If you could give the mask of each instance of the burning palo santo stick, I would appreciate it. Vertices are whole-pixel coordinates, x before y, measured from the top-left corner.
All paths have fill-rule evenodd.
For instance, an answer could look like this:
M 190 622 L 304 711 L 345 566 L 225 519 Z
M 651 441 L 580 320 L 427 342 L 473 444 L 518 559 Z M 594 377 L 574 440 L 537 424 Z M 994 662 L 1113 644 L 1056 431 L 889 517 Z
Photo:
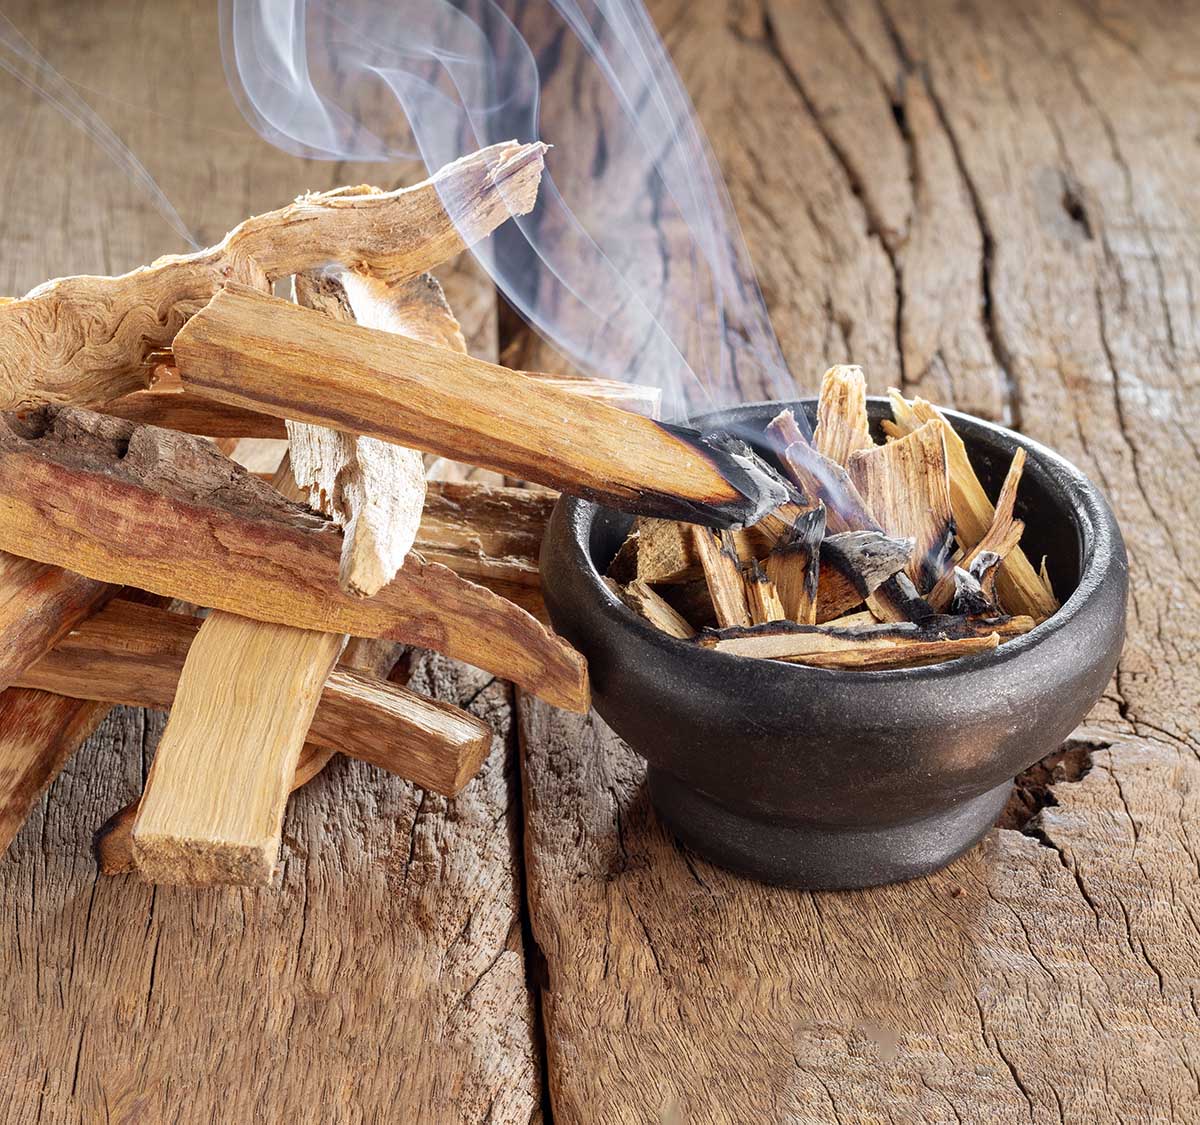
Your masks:
M 782 617 L 800 623 L 814 624 L 817 619 L 821 545 L 825 535 L 825 510 L 823 505 L 819 505 L 797 519 L 790 538 L 777 544 L 766 557 L 765 570 L 777 589 L 783 612 Z
M 435 649 L 508 678 L 550 702 L 583 712 L 589 705 L 583 658 L 524 611 L 447 569 L 412 557 L 388 586 L 370 600 L 350 597 L 337 584 L 342 535 L 329 521 L 286 500 L 200 439 L 71 408 L 44 408 L 25 417 L 0 418 L 0 548 L 111 581 L 277 623 L 356 636 L 380 636 Z
M 340 664 L 328 676 L 306 737 L 314 744 L 363 760 L 445 796 L 454 796 L 476 772 L 490 748 L 491 732 L 487 725 L 465 711 Z M 188 650 L 200 627 L 199 619 L 117 599 L 73 631 L 22 675 L 20 686 L 77 698 L 163 710 L 171 709 Z
M 942 426 L 949 469 L 952 508 L 959 538 L 967 549 L 976 545 L 991 525 L 994 518 L 995 510 L 976 474 L 962 439 L 937 408 L 923 399 L 907 400 L 895 389 L 889 391 L 894 421 L 884 423 L 884 431 L 897 437 L 908 434 L 932 420 L 938 420 Z M 1030 615 L 1040 620 L 1050 616 L 1058 609 L 1058 602 L 1022 550 L 1018 547 L 1011 552 L 1000 571 L 997 584 L 1002 598 L 1013 611 Z
M 426 496 L 425 467 L 421 451 L 304 422 L 287 422 L 291 469 L 298 485 L 307 492 L 310 505 L 333 519 L 344 531 L 339 580 L 342 590 L 357 596 L 371 596 L 393 579 L 414 541 Z M 405 306 L 426 309 L 406 291 L 440 289 L 428 274 L 398 286 L 396 293 L 386 285 L 347 271 L 335 277 L 325 274 L 305 274 L 295 277 L 296 301 L 305 307 L 319 311 L 338 323 L 353 323 L 433 341 L 444 340 L 446 329 L 426 317 L 404 317 Z M 454 325 L 453 337 L 462 340 L 447 306 L 444 313 Z
M 332 324 L 317 314 L 239 285 L 222 290 L 175 338 L 175 354 L 185 385 L 227 403 L 363 434 L 467 462 L 636 512 L 721 526 L 749 524 L 788 498 L 785 486 L 742 442 L 709 438 L 549 386 L 512 371 L 441 348 L 347 324 Z
M 146 387 L 149 357 L 169 347 L 182 324 L 230 278 L 262 288 L 278 278 L 332 265 L 365 270 L 386 282 L 415 277 L 486 236 L 512 215 L 528 213 L 536 200 L 545 145 L 506 142 L 461 158 L 416 186 L 386 193 L 364 186 L 308 195 L 281 209 L 246 220 L 214 247 L 188 255 L 164 257 L 150 266 L 116 277 L 71 277 L 43 283 L 23 298 L 0 305 L 0 410 L 20 409 L 45 402 L 97 403 Z
M 326 679 L 345 643 L 344 636 L 251 620 L 218 610 L 205 619 L 190 647 L 179 681 L 174 706 L 156 750 L 132 832 L 134 862 L 147 881 L 201 885 L 216 883 L 266 884 L 273 878 L 281 842 L 283 813 L 301 750 Z M 263 655 L 271 654 L 270 676 L 263 675 Z M 215 663 L 223 670 L 219 679 L 209 673 Z

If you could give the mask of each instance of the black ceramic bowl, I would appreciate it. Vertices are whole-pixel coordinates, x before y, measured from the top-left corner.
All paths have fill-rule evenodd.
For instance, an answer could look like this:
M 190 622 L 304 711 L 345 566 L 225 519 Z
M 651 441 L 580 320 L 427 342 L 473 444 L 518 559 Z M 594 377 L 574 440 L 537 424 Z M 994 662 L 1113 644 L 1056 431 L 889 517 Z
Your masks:
M 1077 469 L 1052 451 L 1018 434 L 969 416 L 947 411 L 990 495 L 995 496 L 1018 444 L 1028 452 L 1016 510 L 1027 526 L 1022 544 L 1032 560 L 1046 556 L 1063 608 L 1029 633 L 986 653 L 913 669 L 850 672 L 812 668 L 703 650 L 655 630 L 613 596 L 600 579 L 627 532 L 632 517 L 583 501 L 563 497 L 554 511 L 541 552 L 542 588 L 553 626 L 588 658 L 596 710 L 648 764 L 649 789 L 658 814 L 687 845 L 716 863 L 764 880 L 812 888 L 861 887 L 915 877 L 948 863 L 985 834 L 1004 806 L 1016 774 L 1055 749 L 1088 712 L 1111 678 L 1124 638 L 1128 564 L 1120 532 L 1104 497 Z M 814 400 L 753 404 L 694 420 L 701 429 L 732 429 L 770 458 L 761 432 L 783 405 L 814 413 Z M 888 416 L 887 400 L 871 399 L 872 420 Z

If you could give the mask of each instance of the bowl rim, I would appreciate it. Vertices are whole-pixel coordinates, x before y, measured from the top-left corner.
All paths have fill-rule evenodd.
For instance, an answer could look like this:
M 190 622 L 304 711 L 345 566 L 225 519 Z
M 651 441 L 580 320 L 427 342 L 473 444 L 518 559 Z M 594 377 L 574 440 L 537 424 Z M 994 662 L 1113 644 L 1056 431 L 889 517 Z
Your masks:
M 1027 467 L 1044 476 L 1046 488 L 1061 493 L 1080 544 L 1079 578 L 1073 590 L 1055 613 L 1028 632 L 990 650 L 916 667 L 885 669 L 836 669 L 723 653 L 668 634 L 652 626 L 617 597 L 603 580 L 586 541 L 581 538 L 579 518 L 568 518 L 570 554 L 581 557 L 583 575 L 609 616 L 649 645 L 661 648 L 674 659 L 708 660 L 711 670 L 744 668 L 752 661 L 800 683 L 878 683 L 949 679 L 1021 658 L 1071 625 L 1097 594 L 1117 552 L 1124 559 L 1124 547 L 1117 524 L 1101 492 L 1077 466 L 1044 444 L 1001 425 L 960 411 L 937 407 L 968 445 L 981 434 L 1027 451 Z M 686 424 L 711 430 L 727 425 L 741 415 L 757 415 L 767 408 L 782 409 L 815 407 L 815 395 L 785 400 L 762 400 L 695 415 Z M 590 513 L 585 524 L 588 530 L 605 505 L 564 495 L 558 503 L 567 505 L 568 513 Z M 890 405 L 884 396 L 867 396 L 868 409 Z

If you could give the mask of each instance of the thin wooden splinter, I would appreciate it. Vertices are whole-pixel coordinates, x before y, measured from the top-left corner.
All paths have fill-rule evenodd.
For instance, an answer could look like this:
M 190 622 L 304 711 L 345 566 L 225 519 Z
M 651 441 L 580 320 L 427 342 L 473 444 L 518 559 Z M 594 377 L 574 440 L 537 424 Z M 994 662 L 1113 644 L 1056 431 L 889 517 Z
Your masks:
M 873 448 L 874 442 L 871 436 L 866 404 L 866 382 L 860 366 L 837 365 L 827 370 L 822 380 L 817 407 L 817 423 L 813 433 L 813 445 L 821 455 L 844 467 L 848 465 L 850 455 L 856 451 Z
M 821 544 L 825 531 L 825 510 L 822 504 L 797 518 L 790 538 L 777 544 L 768 555 L 765 562 L 766 573 L 776 587 L 785 618 L 800 623 L 815 623 L 817 619 L 820 569 Z
M 696 629 L 649 585 L 643 581 L 635 580 L 623 586 L 611 579 L 605 579 L 606 583 L 622 602 L 662 632 L 681 639 L 690 639 L 696 635 Z
M 722 627 L 747 627 L 752 623 L 738 556 L 731 537 L 727 534 L 692 524 L 691 531 L 696 552 L 701 564 L 718 623 Z

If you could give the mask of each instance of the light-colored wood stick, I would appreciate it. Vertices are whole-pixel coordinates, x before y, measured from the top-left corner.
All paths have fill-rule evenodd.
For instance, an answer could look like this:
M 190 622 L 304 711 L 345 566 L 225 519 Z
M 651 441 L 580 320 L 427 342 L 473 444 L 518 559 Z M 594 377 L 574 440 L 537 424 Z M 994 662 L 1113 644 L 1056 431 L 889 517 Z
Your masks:
M 965 550 L 973 548 L 988 530 L 994 519 L 995 509 L 977 476 L 963 440 L 937 408 L 923 399 L 906 400 L 899 391 L 889 390 L 896 434 L 909 434 L 932 420 L 937 420 L 942 426 L 950 477 L 951 502 L 959 541 Z M 1043 619 L 1056 612 L 1060 604 L 1019 546 L 1010 553 L 1000 570 L 998 587 L 1003 604 L 1013 612 Z
M 704 574 L 690 525 L 671 520 L 639 517 L 635 522 L 626 541 L 613 561 L 610 571 L 620 582 L 623 568 L 628 567 L 629 572 L 624 581 L 636 579 L 649 584 L 678 584 L 702 578 Z M 761 536 L 756 536 L 753 529 L 730 531 L 726 539 L 736 552 L 740 562 L 747 564 L 753 561 L 762 541 Z
M 339 580 L 343 591 L 368 598 L 393 579 L 413 544 L 425 499 L 425 467 L 421 451 L 320 426 L 288 421 L 287 425 L 292 473 L 314 508 L 331 517 L 344 531 Z M 413 303 L 401 294 L 395 301 L 389 285 L 346 271 L 334 277 L 326 273 L 295 276 L 296 301 L 305 307 L 319 311 L 338 323 L 353 323 L 436 342 L 445 337 L 425 326 L 429 318 L 403 318 L 404 307 Z M 400 290 L 438 286 L 430 276 L 426 275 L 397 285 Z
M 881 530 L 855 484 L 845 469 L 822 455 L 806 443 L 796 442 L 786 448 L 781 455 L 782 461 L 791 478 L 814 503 L 822 502 L 826 509 L 826 524 L 830 533 L 863 530 Z
M 791 537 L 778 543 L 767 556 L 765 563 L 766 573 L 777 589 L 785 618 L 796 622 L 812 624 L 817 620 L 821 543 L 825 535 L 825 508 L 820 504 L 795 520 Z
M 364 269 L 389 282 L 419 275 L 492 232 L 511 215 L 529 212 L 537 196 L 545 145 L 506 142 L 461 158 L 414 187 L 388 192 L 359 186 L 305 196 L 283 208 L 244 221 L 217 246 L 189 255 L 164 257 L 147 267 L 116 277 L 70 277 L 44 283 L 19 300 L 0 305 L 0 409 L 19 409 L 45 402 L 97 403 L 145 388 L 152 354 L 168 347 L 182 324 L 230 278 L 262 289 L 277 278 L 331 265 Z
M 752 623 L 761 624 L 788 619 L 788 614 L 775 583 L 758 562 L 754 561 L 743 573 L 747 603 Z
M 814 429 L 812 444 L 820 454 L 843 467 L 847 466 L 851 453 L 874 447 L 866 406 L 866 382 L 860 366 L 837 365 L 828 369 L 822 379 L 817 408 L 817 424 Z
M 913 552 L 913 540 L 887 537 L 880 532 L 861 531 L 841 533 L 828 537 L 820 544 L 820 568 L 817 593 L 817 623 L 823 623 L 839 617 L 849 609 L 870 599 L 885 582 L 904 568 Z
M 701 564 L 718 623 L 722 627 L 743 627 L 752 624 L 738 556 L 730 534 L 691 524 L 690 530 L 694 541 L 694 548 Z
M 487 724 L 464 711 L 341 664 L 328 676 L 307 735 L 311 742 L 376 765 L 435 792 L 453 797 L 474 775 L 490 748 L 491 732 Z M 200 619 L 118 599 L 79 626 L 21 676 L 20 686 L 75 697 L 166 710 L 172 707 L 186 656 L 200 626 Z
M 44 692 L 13 687 L 0 693 L 0 856 L 4 853 L 28 817 L 36 801 L 69 759 L 98 726 L 110 709 L 108 704 L 61 697 Z
M 928 628 L 909 623 L 865 625 L 852 628 L 837 628 L 821 625 L 801 625 L 789 622 L 746 629 L 726 629 L 702 633 L 698 640 L 699 645 L 734 655 L 790 661 L 821 667 L 852 668 L 902 667 L 949 659 L 996 647 L 1000 640 L 1000 628 L 1004 623 L 955 621 Z M 1017 627 L 1025 628 L 1028 619 Z
M 260 619 L 322 631 L 381 637 L 435 649 L 510 679 L 550 702 L 584 712 L 589 704 L 586 669 L 581 656 L 518 607 L 442 567 L 411 556 L 394 581 L 369 600 L 349 596 L 337 584 L 342 535 L 329 521 L 291 502 L 196 438 L 64 406 L 0 419 L 0 548 L 106 580 Z
M 219 883 L 259 885 L 271 882 L 278 859 L 284 809 L 303 743 L 325 681 L 345 643 L 344 636 L 257 622 L 218 610 L 203 621 L 185 661 L 171 714 L 158 745 L 132 831 L 134 860 L 140 874 L 149 881 L 195 885 Z
M 109 876 L 133 873 L 136 869 L 133 851 L 132 832 L 141 801 L 135 800 L 125 806 L 106 821 L 96 834 L 95 846 L 98 866 L 102 874 Z M 334 756 L 335 750 L 306 743 L 301 750 L 293 778 L 290 791 L 294 792 L 316 777 Z
M 948 570 L 954 532 L 946 457 L 941 424 L 931 421 L 903 438 L 850 454 L 848 472 L 869 511 L 887 535 L 914 539 L 913 555 L 905 570 L 920 592 L 927 592 Z
M 981 556 L 994 556 L 1000 560 L 999 565 L 1014 552 L 1024 531 L 1024 523 L 1014 518 L 1015 501 L 1026 458 L 1025 449 L 1017 447 L 996 503 L 991 524 L 975 545 L 968 550 L 959 564 L 962 569 L 969 572 Z M 942 611 L 949 605 L 955 594 L 956 583 L 954 573 L 950 572 L 942 576 L 930 592 L 928 600 L 935 609 Z
M 332 324 L 318 314 L 241 286 L 225 287 L 175 338 L 175 354 L 185 385 L 221 401 L 362 434 L 474 464 L 636 512 L 726 526 L 751 523 L 787 498 L 783 483 L 742 442 L 709 438 L 531 380 L 523 375 L 446 349 L 355 325 Z
M 26 667 L 47 651 L 78 622 L 99 608 L 116 590 L 112 586 L 60 568 L 0 551 L 0 691 L 12 684 Z
M 697 631 L 685 618 L 659 595 L 653 588 L 643 581 L 635 580 L 624 586 L 606 577 L 605 582 L 621 601 L 661 631 L 680 639 L 689 639 L 695 636 Z

